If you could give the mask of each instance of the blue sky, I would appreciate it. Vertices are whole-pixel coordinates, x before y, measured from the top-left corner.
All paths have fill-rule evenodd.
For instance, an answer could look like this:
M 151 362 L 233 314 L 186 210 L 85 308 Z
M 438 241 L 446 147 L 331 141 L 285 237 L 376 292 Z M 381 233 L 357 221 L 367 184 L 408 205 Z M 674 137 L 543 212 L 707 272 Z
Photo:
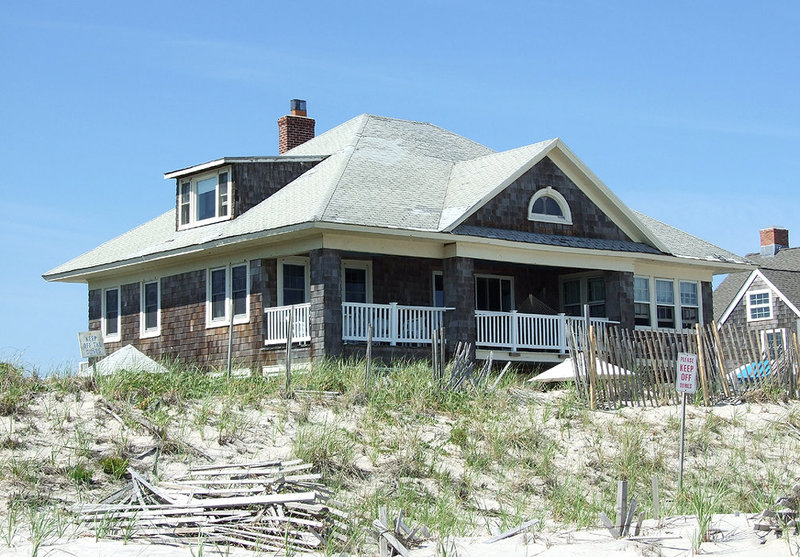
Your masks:
M 774 225 L 789 227 L 791 244 L 800 233 L 797 189 L 800 170 L 799 4 L 792 2 L 602 2 L 598 1 L 462 2 L 307 2 L 13 2 L 3 6 L 4 29 L 0 39 L 2 149 L 0 255 L 3 265 L 0 304 L 0 360 L 17 360 L 44 373 L 74 365 L 79 358 L 76 332 L 87 329 L 86 285 L 45 283 L 40 274 L 171 208 L 175 186 L 162 173 L 224 156 L 277 154 L 277 118 L 287 112 L 289 98 L 305 98 L 319 133 L 363 112 L 431 122 L 500 151 L 558 136 L 629 206 L 737 253 L 757 251 L 759 228 Z

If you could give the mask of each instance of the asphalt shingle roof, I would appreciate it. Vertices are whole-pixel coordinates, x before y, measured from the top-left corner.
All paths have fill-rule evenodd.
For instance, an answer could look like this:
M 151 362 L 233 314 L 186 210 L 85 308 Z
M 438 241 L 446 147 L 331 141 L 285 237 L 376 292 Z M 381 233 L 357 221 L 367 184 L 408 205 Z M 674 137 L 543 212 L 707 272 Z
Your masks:
M 641 213 L 633 211 L 645 227 L 651 231 L 666 247 L 669 253 L 678 257 L 734 263 L 747 263 L 744 258 L 671 226 Z
M 46 273 L 44 277 L 52 279 L 90 269 L 102 268 L 224 243 L 233 243 L 249 237 L 274 234 L 296 225 L 319 222 L 408 230 L 443 232 L 458 223 L 461 218 L 489 199 L 560 143 L 554 139 L 500 153 L 432 124 L 395 119 L 365 114 L 352 119 L 287 152 L 282 157 L 320 155 L 324 160 L 259 204 L 232 220 L 176 231 L 174 209 Z M 644 233 L 661 240 L 671 255 L 714 261 L 742 261 L 738 256 L 636 212 Z M 638 252 L 647 252 L 643 244 L 612 244 L 590 239 L 568 239 L 539 235 L 522 237 L 509 233 L 513 241 Z M 482 230 L 474 232 L 480 235 L 500 233 Z
M 663 254 L 659 250 L 646 244 L 628 241 L 613 240 L 566 236 L 534 233 L 512 230 L 463 225 L 452 231 L 455 234 L 482 237 L 528 243 L 578 248 L 653 254 Z
M 773 256 L 763 256 L 759 253 L 748 254 L 746 258 L 749 262 L 758 267 L 765 277 L 790 301 L 797 307 L 800 307 L 800 248 L 787 248 L 779 251 Z M 752 272 L 730 273 L 714 291 L 714 315 L 716 320 L 720 319 Z

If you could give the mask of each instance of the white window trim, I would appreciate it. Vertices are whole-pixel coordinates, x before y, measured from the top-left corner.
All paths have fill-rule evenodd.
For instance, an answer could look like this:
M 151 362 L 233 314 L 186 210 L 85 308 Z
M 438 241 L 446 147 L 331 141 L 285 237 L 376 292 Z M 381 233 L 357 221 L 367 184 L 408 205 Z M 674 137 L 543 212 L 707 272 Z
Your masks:
M 277 272 L 278 270 L 277 285 L 277 306 L 284 306 L 283 283 L 283 265 L 286 264 L 303 266 L 305 270 L 305 292 L 304 296 L 307 301 L 310 300 L 310 271 L 309 258 L 305 257 L 288 257 L 278 259 Z
M 117 342 L 121 341 L 121 286 L 102 289 L 101 312 L 101 331 L 103 335 L 104 342 Z M 106 293 L 112 290 L 117 290 L 117 333 L 112 335 L 106 335 L 107 326 L 106 325 L 107 320 L 106 315 Z
M 364 270 L 366 273 L 366 303 L 372 303 L 373 299 L 372 274 L 372 262 L 364 260 L 342 260 L 341 271 L 342 302 L 345 298 L 345 291 L 346 287 L 345 280 L 345 269 L 355 269 Z
M 753 322 L 769 320 L 773 318 L 773 299 L 772 292 L 768 289 L 760 289 L 758 290 L 752 290 L 745 293 L 746 299 L 747 322 Z M 751 307 L 763 307 L 768 305 L 769 309 L 769 316 L 754 318 L 751 315 Z M 766 293 L 769 298 L 767 304 L 759 304 L 751 305 L 751 296 Z
M 564 196 L 553 188 L 549 186 L 539 190 L 531 197 L 528 207 L 528 219 L 533 221 L 571 225 L 573 224 L 570 208 Z M 535 202 L 539 199 L 546 196 L 553 199 L 558 205 L 562 212 L 563 217 L 533 213 L 533 207 Z
M 653 292 L 652 290 L 654 319 L 653 323 L 658 330 L 669 331 L 681 331 L 680 308 L 679 300 L 676 296 L 675 279 L 660 277 L 655 277 L 653 281 Z M 669 307 L 673 307 L 673 327 L 663 327 L 659 326 L 657 317 L 658 315 L 658 306 Z M 672 287 L 672 296 L 673 300 L 672 304 L 662 303 L 658 302 L 658 281 L 665 282 L 669 282 Z
M 233 184 L 231 167 L 223 167 L 211 171 L 178 179 L 177 213 L 178 223 L 178 229 L 183 230 L 232 219 L 233 211 Z M 197 183 L 214 175 L 218 178 L 219 174 L 228 172 L 227 215 L 219 216 L 219 195 L 218 182 L 215 191 L 215 211 L 216 217 L 201 220 L 197 220 Z M 182 184 L 190 182 L 189 217 L 189 223 L 181 223 L 181 209 L 182 201 L 181 196 Z
M 680 323 L 681 330 L 685 330 L 686 328 L 683 323 L 683 314 L 682 310 L 685 308 L 697 308 L 698 323 L 702 323 L 701 305 L 702 291 L 702 287 L 700 283 L 696 281 L 686 280 L 678 280 L 677 293 L 678 313 L 679 311 L 678 319 Z M 682 299 L 681 284 L 694 284 L 695 286 L 697 297 L 697 304 L 695 305 L 688 304 L 684 305 Z
M 566 307 L 564 303 L 564 284 L 568 282 L 579 282 L 580 316 L 584 316 L 584 306 L 588 304 L 590 305 L 605 305 L 607 310 L 607 305 L 608 301 L 607 296 L 600 302 L 588 302 L 588 285 L 589 281 L 599 279 L 605 281 L 605 275 L 592 272 L 587 273 L 581 273 L 559 276 L 559 307 L 561 312 L 566 312 Z
M 642 330 L 648 330 L 653 328 L 654 319 L 653 302 L 654 295 L 653 292 L 654 286 L 652 276 L 634 275 L 634 281 L 633 302 L 634 304 L 639 303 L 648 303 L 648 309 L 650 324 L 649 326 L 637 325 L 634 327 Z M 642 300 L 637 300 L 635 294 L 635 279 L 645 279 L 648 283 L 648 299 L 646 302 Z M 635 321 L 635 308 L 634 310 L 634 323 Z
M 159 337 L 161 333 L 161 293 L 160 280 L 147 281 L 140 282 L 140 332 L 139 339 Z M 146 285 L 154 283 L 157 285 L 157 307 L 156 316 L 157 324 L 155 328 L 147 331 L 145 328 L 146 321 L 145 290 Z
M 442 277 L 442 306 L 439 307 L 444 307 L 444 275 L 443 271 L 435 270 L 431 274 L 431 306 L 436 307 L 436 277 L 438 276 Z
M 786 350 L 787 344 L 787 332 L 786 328 L 776 328 L 774 329 L 769 329 L 760 331 L 761 349 L 763 354 L 768 357 L 772 355 L 772 350 L 768 350 L 767 339 L 767 334 L 780 334 L 782 338 L 782 342 L 783 350 Z
M 250 271 L 249 262 L 245 261 L 240 263 L 234 263 L 223 266 L 214 267 L 206 270 L 206 328 L 214 328 L 224 326 L 230 326 L 230 315 L 232 311 L 233 302 L 232 297 L 232 269 L 238 267 L 244 266 L 246 270 L 246 309 L 243 315 L 234 316 L 233 323 L 236 324 L 248 323 L 250 320 Z M 211 276 L 213 271 L 225 269 L 225 313 L 224 318 L 212 320 L 211 281 Z
M 490 274 L 474 274 L 473 280 L 474 296 L 475 307 L 477 310 L 477 279 L 480 278 L 499 279 L 510 280 L 510 307 L 512 311 L 516 308 L 515 301 L 515 293 L 514 276 L 509 276 Z M 493 309 L 488 311 L 494 311 Z
M 703 307 L 702 282 L 675 278 L 655 277 L 643 275 L 635 275 L 635 278 L 647 279 L 649 283 L 649 287 L 650 299 L 649 303 L 650 315 L 650 326 L 646 326 L 636 325 L 635 330 L 684 331 L 682 320 L 682 307 L 680 296 L 680 283 L 684 282 L 697 284 L 698 306 L 688 305 L 684 307 L 696 307 L 698 311 L 698 323 L 704 326 Z M 673 304 L 675 315 L 675 328 L 658 327 L 657 314 L 657 306 L 666 304 L 657 304 L 656 280 L 669 281 L 673 283 Z M 634 303 L 646 303 L 643 301 L 637 301 L 634 294 Z M 678 286 L 676 290 L 676 282 Z

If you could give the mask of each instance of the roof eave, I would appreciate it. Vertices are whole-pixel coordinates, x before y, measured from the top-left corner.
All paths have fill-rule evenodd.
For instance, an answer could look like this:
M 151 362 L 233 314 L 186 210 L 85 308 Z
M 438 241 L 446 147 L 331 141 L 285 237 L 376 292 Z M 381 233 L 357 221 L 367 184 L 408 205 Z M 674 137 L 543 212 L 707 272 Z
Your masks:
M 218 239 L 193 245 L 125 259 L 94 266 L 56 273 L 46 273 L 41 276 L 48 282 L 60 282 L 83 283 L 87 282 L 91 275 L 112 271 L 143 264 L 150 263 L 175 257 L 185 256 L 233 244 L 240 244 L 265 238 L 297 232 L 315 227 L 313 221 L 274 229 Z
M 165 179 L 179 178 L 185 176 L 208 170 L 211 170 L 229 164 L 238 163 L 264 163 L 287 162 L 318 162 L 326 159 L 328 155 L 282 156 L 244 157 L 226 157 L 180 169 L 168 172 L 163 175 Z

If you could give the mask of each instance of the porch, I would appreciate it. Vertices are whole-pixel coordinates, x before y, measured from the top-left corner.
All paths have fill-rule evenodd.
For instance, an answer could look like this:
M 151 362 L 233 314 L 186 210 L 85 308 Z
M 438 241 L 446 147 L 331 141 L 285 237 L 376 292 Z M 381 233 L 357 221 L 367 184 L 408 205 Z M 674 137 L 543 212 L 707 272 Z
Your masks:
M 583 317 L 568 316 L 562 313 L 552 315 L 525 313 L 517 311 L 495 311 L 475 310 L 474 315 L 475 339 L 463 339 L 474 343 L 479 358 L 488 355 L 488 351 L 494 351 L 496 359 L 514 359 L 520 361 L 557 361 L 568 352 L 567 333 L 570 327 L 581 330 L 586 322 Z M 392 302 L 388 304 L 341 302 L 341 342 L 346 343 L 367 343 L 371 324 L 373 345 L 423 347 L 431 344 L 434 330 L 447 325 L 446 315 L 455 309 L 448 307 L 410 306 Z M 292 344 L 304 345 L 311 342 L 312 320 L 311 303 L 268 308 L 264 312 L 265 346 L 285 346 L 288 340 L 287 333 L 291 331 Z M 590 318 L 591 323 L 603 327 L 612 322 L 605 318 Z

